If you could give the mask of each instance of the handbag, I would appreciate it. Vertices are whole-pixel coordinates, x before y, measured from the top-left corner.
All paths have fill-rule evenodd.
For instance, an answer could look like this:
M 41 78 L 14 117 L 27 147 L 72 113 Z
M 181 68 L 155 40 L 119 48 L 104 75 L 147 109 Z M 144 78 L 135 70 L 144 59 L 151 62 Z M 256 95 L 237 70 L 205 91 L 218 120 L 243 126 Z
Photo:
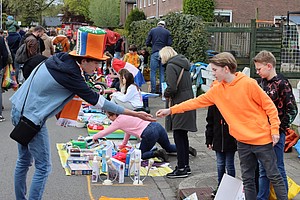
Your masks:
M 32 78 L 31 78 L 27 92 L 25 98 L 23 106 L 22 105 L 21 115 L 20 119 L 18 123 L 15 127 L 10 134 L 10 136 L 11 138 L 19 143 L 24 146 L 27 146 L 29 143 L 33 138 L 40 130 L 41 129 L 41 125 L 37 125 L 35 124 L 30 120 L 23 116 L 23 112 L 28 95 L 29 90 L 30 88 L 30 86 L 35 75 L 42 63 L 41 63 L 35 71 Z
M 10 135 L 11 138 L 19 143 L 24 146 L 27 146 L 29 143 L 38 132 L 40 131 L 41 127 L 41 126 L 35 124 L 24 116 L 21 116 L 19 123 L 17 124 L 13 130 Z
M 2 88 L 8 90 L 8 89 L 13 88 L 15 91 L 18 87 L 18 85 L 16 80 L 15 71 L 13 68 L 12 64 L 8 64 L 5 68 L 5 70 L 3 76 L 2 84 Z

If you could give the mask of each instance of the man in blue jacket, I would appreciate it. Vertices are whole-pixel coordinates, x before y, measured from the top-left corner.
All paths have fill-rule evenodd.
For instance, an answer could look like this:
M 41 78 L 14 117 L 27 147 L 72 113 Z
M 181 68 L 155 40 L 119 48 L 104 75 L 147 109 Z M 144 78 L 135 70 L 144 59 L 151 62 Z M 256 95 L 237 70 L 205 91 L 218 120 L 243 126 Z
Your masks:
M 157 25 L 158 26 L 154 28 L 149 31 L 148 36 L 146 40 L 146 45 L 152 48 L 152 50 L 150 60 L 150 73 L 151 89 L 151 93 L 157 93 L 155 92 L 161 93 L 161 83 L 164 82 L 164 69 L 162 66 L 161 61 L 159 56 L 159 52 L 163 47 L 172 45 L 172 39 L 170 31 L 169 31 L 165 28 L 165 24 L 166 25 L 164 21 L 159 21 Z M 159 91 L 156 91 L 156 73 L 157 69 L 159 69 L 159 73 L 160 87 Z

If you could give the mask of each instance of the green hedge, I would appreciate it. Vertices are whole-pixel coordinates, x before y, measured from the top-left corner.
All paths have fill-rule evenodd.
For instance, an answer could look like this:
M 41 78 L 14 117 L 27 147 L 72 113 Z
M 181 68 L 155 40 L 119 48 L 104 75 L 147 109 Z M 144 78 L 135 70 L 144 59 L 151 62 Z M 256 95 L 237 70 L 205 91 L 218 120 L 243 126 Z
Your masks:
M 204 26 L 203 22 L 200 17 L 196 17 L 196 16 L 177 13 L 172 13 L 160 19 L 151 19 L 139 21 L 135 21 L 131 23 L 129 30 L 128 39 L 128 44 L 136 44 L 140 48 L 144 47 L 145 43 L 148 33 L 152 28 L 156 27 L 159 20 L 164 20 L 166 23 L 166 27 L 171 33 L 173 39 L 173 43 L 172 47 L 179 53 L 184 55 L 192 62 L 199 62 L 197 61 L 206 62 L 207 60 L 206 53 L 205 53 L 208 47 L 208 39 L 207 34 L 204 30 Z

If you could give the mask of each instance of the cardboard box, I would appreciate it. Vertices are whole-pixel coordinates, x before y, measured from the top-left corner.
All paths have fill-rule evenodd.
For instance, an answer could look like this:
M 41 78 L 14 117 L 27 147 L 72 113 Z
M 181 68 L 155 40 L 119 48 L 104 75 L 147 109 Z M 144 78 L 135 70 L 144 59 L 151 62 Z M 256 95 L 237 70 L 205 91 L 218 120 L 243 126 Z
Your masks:
M 68 167 L 70 170 L 71 175 L 90 175 L 92 174 L 92 170 L 91 166 L 87 163 L 68 163 Z
M 111 172 L 113 172 L 117 173 L 117 177 L 116 181 L 118 181 L 120 183 L 124 183 L 124 175 L 125 167 L 125 163 L 122 162 L 114 158 L 111 158 L 112 163 L 116 169 L 117 170 L 111 170 L 110 168 L 109 173 L 111 177 Z
M 243 190 L 243 184 L 242 180 L 235 178 L 226 174 L 224 174 L 217 192 L 215 198 L 213 199 L 218 200 L 245 200 L 245 198 Z

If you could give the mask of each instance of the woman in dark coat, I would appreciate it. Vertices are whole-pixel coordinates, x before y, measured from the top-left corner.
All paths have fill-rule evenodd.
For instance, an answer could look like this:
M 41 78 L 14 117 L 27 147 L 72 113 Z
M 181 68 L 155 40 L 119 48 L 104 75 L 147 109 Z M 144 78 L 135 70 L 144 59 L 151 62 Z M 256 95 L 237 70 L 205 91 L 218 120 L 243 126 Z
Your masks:
M 171 47 L 167 46 L 160 50 L 159 53 L 161 60 L 162 64 L 166 64 L 166 77 L 167 87 L 164 93 L 164 97 L 170 101 L 170 106 L 180 103 L 189 99 L 194 98 L 192 88 L 192 83 L 189 70 L 190 68 L 190 64 L 188 60 L 182 55 L 178 55 L 176 51 Z M 187 112 L 180 114 L 176 114 L 171 116 L 171 130 L 173 130 L 173 135 L 177 150 L 177 166 L 174 171 L 166 175 L 169 178 L 180 178 L 187 177 L 191 172 L 189 164 L 189 153 L 195 156 L 196 154 L 196 150 L 189 146 L 188 131 L 195 132 L 197 131 L 196 122 L 196 112 L 195 110 Z M 177 85 L 180 74 L 182 70 L 184 71 L 180 80 Z

